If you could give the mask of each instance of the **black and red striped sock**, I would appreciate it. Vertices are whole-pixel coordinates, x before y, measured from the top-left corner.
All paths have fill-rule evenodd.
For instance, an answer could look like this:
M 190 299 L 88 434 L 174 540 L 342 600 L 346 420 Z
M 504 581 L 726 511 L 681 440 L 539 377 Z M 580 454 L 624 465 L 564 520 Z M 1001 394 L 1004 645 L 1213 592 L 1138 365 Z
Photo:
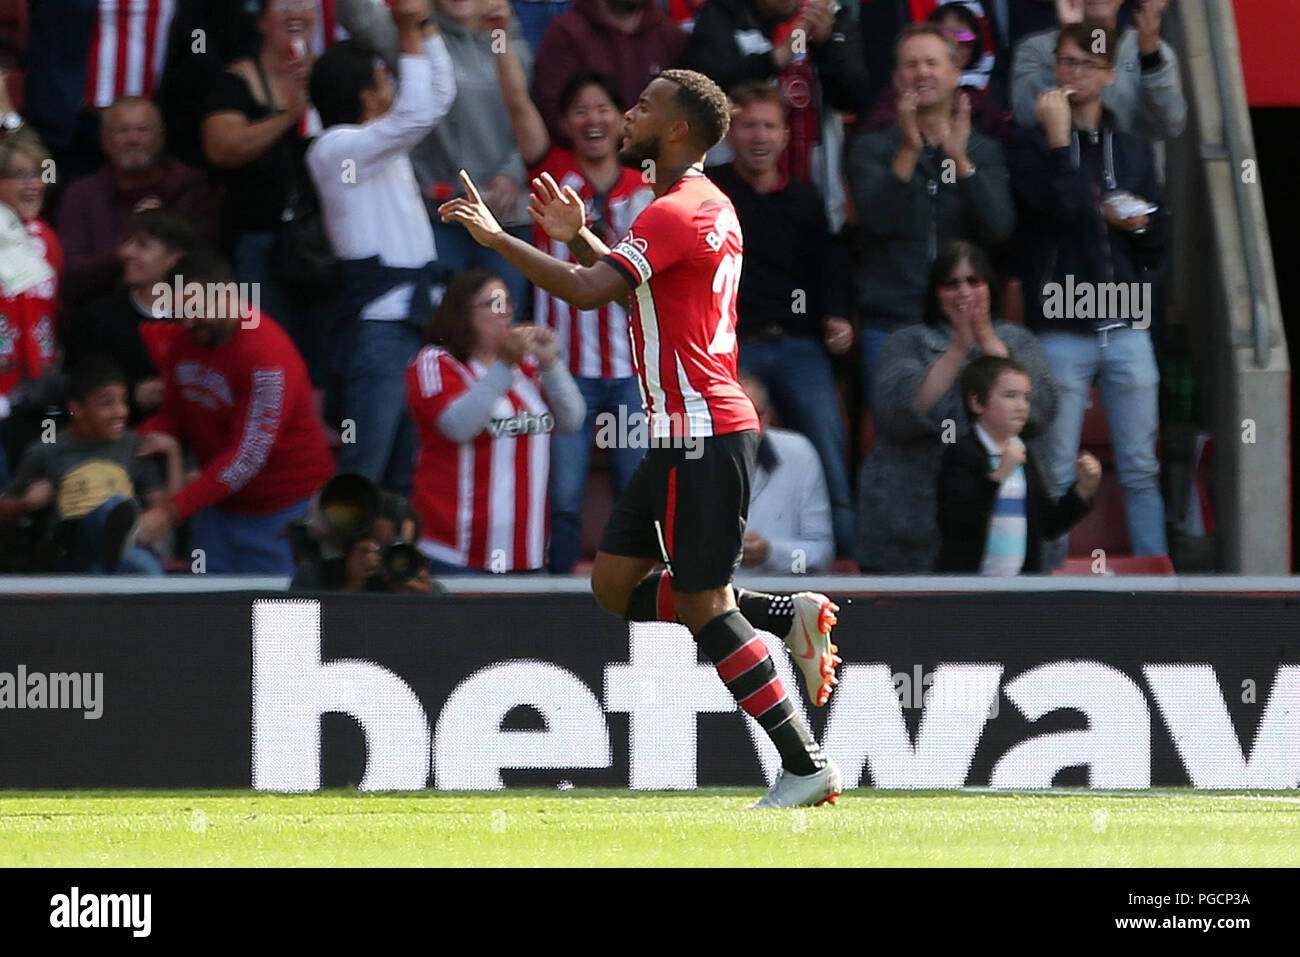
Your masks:
M 676 622 L 674 597 L 671 585 L 671 578 L 666 569 L 658 572 L 653 572 L 636 585 L 632 590 L 624 618 L 629 621 L 657 621 Z
M 735 587 L 737 605 L 744 616 L 754 627 L 771 633 L 780 637 L 786 636 L 793 626 L 794 609 L 793 596 L 788 594 L 778 595 L 760 592 L 747 588 Z
M 715 665 L 720 676 L 744 711 L 752 716 L 766 732 L 777 748 L 784 768 L 794 774 L 809 775 L 826 766 L 826 757 L 787 695 L 766 646 L 739 609 L 732 609 L 710 620 L 695 637 L 696 642 Z

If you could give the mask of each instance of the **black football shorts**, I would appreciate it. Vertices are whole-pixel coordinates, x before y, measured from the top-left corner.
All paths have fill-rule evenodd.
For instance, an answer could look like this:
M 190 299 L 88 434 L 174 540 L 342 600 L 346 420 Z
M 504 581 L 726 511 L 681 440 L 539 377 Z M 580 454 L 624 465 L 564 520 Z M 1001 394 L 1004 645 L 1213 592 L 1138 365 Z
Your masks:
M 742 556 L 742 543 L 750 502 L 751 484 L 760 434 L 751 430 L 716 436 L 677 440 L 683 447 L 653 447 L 648 450 L 613 509 L 599 549 L 613 555 L 660 559 L 668 566 L 675 592 L 694 593 L 728 585 Z

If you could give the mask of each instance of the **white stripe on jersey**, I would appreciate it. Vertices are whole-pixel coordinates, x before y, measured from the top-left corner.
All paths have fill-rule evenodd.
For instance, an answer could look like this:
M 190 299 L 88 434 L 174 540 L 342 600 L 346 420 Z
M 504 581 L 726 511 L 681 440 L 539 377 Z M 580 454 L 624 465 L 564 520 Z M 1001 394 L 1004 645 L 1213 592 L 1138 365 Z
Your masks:
M 662 386 L 659 363 L 660 345 L 658 321 L 651 289 L 649 282 L 641 282 L 636 291 L 643 341 L 641 360 L 644 382 L 642 387 L 643 403 L 647 410 L 653 408 L 652 435 L 657 438 L 671 436 L 671 421 L 667 416 L 666 395 Z
M 127 14 L 127 30 L 129 39 L 126 51 L 126 61 L 124 75 L 125 90 L 130 91 L 143 90 L 144 85 L 146 32 L 149 11 L 148 4 L 129 3 Z
M 456 545 L 456 564 L 463 566 L 467 564 L 473 525 L 474 501 L 474 468 L 476 457 L 474 442 L 468 442 L 458 445 L 459 466 L 458 483 Z
M 440 365 L 437 351 L 426 349 L 421 350 L 417 372 L 419 378 L 422 396 L 427 398 L 440 392 L 442 388 Z
M 515 498 L 516 494 L 515 469 L 515 455 L 517 438 L 503 437 L 491 440 L 490 447 L 491 464 L 490 475 L 495 479 L 489 487 L 486 546 L 486 561 L 489 568 L 496 567 L 494 559 L 498 548 L 504 554 L 504 568 L 514 568 Z M 494 408 L 494 418 L 508 418 L 516 414 L 510 400 L 503 397 Z
M 177 0 L 161 0 L 159 7 L 158 27 L 155 39 L 155 47 L 153 52 L 154 68 L 153 74 L 155 86 L 160 84 L 166 61 L 170 38 L 170 31 L 175 12 L 175 7 Z M 152 91 L 146 91 L 146 95 L 152 95 Z M 181 42 L 188 42 L 188 38 L 184 38 Z
M 549 468 L 550 434 L 539 433 L 529 437 L 530 447 L 529 503 L 541 503 L 541 507 L 530 507 L 526 540 L 528 551 L 525 567 L 532 568 L 539 567 L 544 563 L 547 499 Z
M 98 69 L 95 81 L 93 103 L 88 105 L 99 107 L 107 106 L 113 101 L 116 84 L 116 56 L 118 37 L 116 3 L 111 0 L 100 0 L 98 16 L 99 20 L 99 54 L 97 62 Z
M 581 352 L 579 358 L 579 375 L 585 378 L 601 378 L 602 368 L 600 339 L 601 335 L 599 310 L 577 310 L 577 320 L 581 333 Z
M 689 435 L 705 437 L 713 435 L 713 423 L 707 400 L 691 385 L 679 355 L 675 355 L 678 385 L 682 395 L 687 421 Z

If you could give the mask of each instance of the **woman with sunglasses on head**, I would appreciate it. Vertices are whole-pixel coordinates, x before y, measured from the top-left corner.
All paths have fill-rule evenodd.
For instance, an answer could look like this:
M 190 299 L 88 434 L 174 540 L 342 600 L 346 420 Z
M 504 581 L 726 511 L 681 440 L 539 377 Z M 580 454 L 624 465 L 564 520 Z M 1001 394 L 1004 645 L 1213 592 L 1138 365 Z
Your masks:
M 584 424 L 586 403 L 559 355 L 555 332 L 549 328 L 513 323 L 515 308 L 503 279 L 487 270 L 472 267 L 453 279 L 426 330 L 426 344 L 407 368 L 407 401 L 419 438 L 411 502 L 423 525 L 419 548 L 429 558 L 434 575 L 538 570 L 546 563 L 547 497 L 551 432 L 573 432 Z
M 863 572 L 883 574 L 919 574 L 931 571 L 940 545 L 936 511 L 936 484 L 944 447 L 969 427 L 958 383 L 963 368 L 979 354 L 1014 358 L 1029 370 L 1033 388 L 1031 411 L 1022 435 L 1029 440 L 1044 433 L 1056 415 L 1056 390 L 1047 358 L 1032 334 L 1024 328 L 997 318 L 999 283 L 983 250 L 971 243 L 959 240 L 943 248 L 928 275 L 924 322 L 893 332 L 882 349 L 875 382 L 876 444 L 861 470 L 857 558 Z

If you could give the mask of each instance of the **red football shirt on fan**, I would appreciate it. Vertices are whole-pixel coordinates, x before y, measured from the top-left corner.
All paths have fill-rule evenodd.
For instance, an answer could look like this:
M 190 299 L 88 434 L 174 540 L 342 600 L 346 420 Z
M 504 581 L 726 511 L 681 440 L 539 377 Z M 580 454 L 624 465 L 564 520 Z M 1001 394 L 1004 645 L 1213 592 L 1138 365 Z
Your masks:
M 704 437 L 760 428 L 755 408 L 737 381 L 736 294 L 742 266 L 743 239 L 732 201 L 704 175 L 689 174 L 679 179 L 639 215 L 626 235 L 602 261 L 612 264 L 634 288 L 633 361 L 655 437 L 680 436 Z
M 86 105 L 99 108 L 108 107 L 120 96 L 131 95 L 152 98 L 162 74 L 166 56 L 168 36 L 178 0 L 99 0 L 86 71 Z M 187 44 L 192 38 L 184 37 Z
M 572 375 L 581 378 L 625 378 L 633 375 L 627 315 L 621 303 L 612 303 L 595 310 L 581 310 L 535 286 L 535 321 L 557 331 L 561 360 L 566 362 Z M 530 179 L 547 171 L 563 191 L 565 185 L 575 189 L 586 205 L 586 225 L 608 246 L 626 233 L 634 218 L 654 197 L 637 170 L 623 169 L 620 178 L 597 205 L 597 192 L 586 179 L 573 151 L 553 145 L 545 158 L 529 170 Z M 540 226 L 534 225 L 533 242 L 536 247 L 563 261 L 578 262 L 565 243 L 551 239 Z
M 138 427 L 140 435 L 159 430 L 189 441 L 203 472 L 177 493 L 173 500 L 183 520 L 214 504 L 236 515 L 266 515 L 281 511 L 315 494 L 334 473 L 334 462 L 315 412 L 313 396 L 305 365 L 288 335 L 272 320 L 262 315 L 255 327 L 239 328 L 223 343 L 215 347 L 201 346 L 187 329 L 176 333 L 162 371 L 166 384 L 162 408 Z
M 436 422 L 451 402 L 468 391 L 488 370 L 473 358 L 463 364 L 439 346 L 425 346 L 407 367 L 407 402 L 419 434 L 412 503 L 423 525 L 419 549 L 432 558 L 463 567 L 501 571 L 542 568 L 548 532 L 547 486 L 549 474 L 550 436 L 555 424 L 538 386 L 536 367 L 526 361 L 516 370 L 510 391 L 500 399 L 487 426 L 469 442 L 455 443 L 442 433 Z
M 54 272 L 54 276 L 17 295 L 10 295 L 0 286 L 0 396 L 8 396 L 24 379 L 36 379 L 53 370 L 57 364 L 56 318 L 59 310 L 59 286 L 64 264 L 62 248 L 53 229 L 41 219 L 34 219 L 23 224 L 26 232 Z

